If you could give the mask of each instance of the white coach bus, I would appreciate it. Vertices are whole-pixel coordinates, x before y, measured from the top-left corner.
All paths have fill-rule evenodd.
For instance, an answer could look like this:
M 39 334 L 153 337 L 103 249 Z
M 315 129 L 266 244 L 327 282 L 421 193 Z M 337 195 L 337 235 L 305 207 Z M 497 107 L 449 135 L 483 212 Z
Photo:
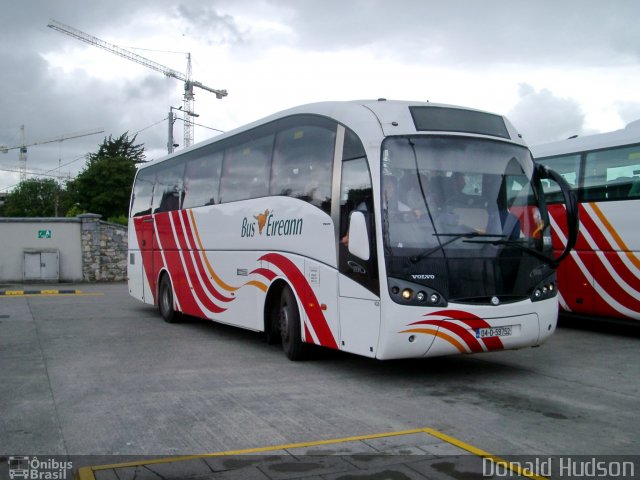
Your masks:
M 572 248 L 577 230 L 576 203 L 566 182 L 551 170 L 535 167 L 529 151 L 506 118 L 481 111 L 429 103 L 378 100 L 309 104 L 284 111 L 141 167 L 135 179 L 130 209 L 128 278 L 130 294 L 148 304 L 156 304 L 165 320 L 172 323 L 185 314 L 266 333 L 268 342 L 280 342 L 290 360 L 303 358 L 312 344 L 380 359 L 420 357 L 518 348 L 542 344 L 555 330 L 558 310 L 555 269 Z M 551 177 L 560 183 L 567 206 L 568 237 L 563 251 L 554 258 L 549 220 L 540 180 Z
M 567 315 L 612 320 L 640 320 L 640 226 L 637 220 L 637 210 L 640 206 L 640 119 L 617 131 L 574 138 L 532 147 L 536 161 L 559 172 L 575 191 L 579 204 L 580 236 L 571 255 L 558 271 L 560 305 Z M 563 201 L 559 188 L 551 180 L 545 189 L 554 231 L 555 251 L 564 249 L 562 241 L 565 232 Z

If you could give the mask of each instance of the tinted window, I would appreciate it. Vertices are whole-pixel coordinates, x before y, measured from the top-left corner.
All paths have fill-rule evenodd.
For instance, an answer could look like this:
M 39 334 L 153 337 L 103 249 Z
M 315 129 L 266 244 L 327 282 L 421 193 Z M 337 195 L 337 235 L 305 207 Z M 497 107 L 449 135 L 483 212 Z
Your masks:
M 370 251 L 375 252 L 375 229 L 374 224 L 372 182 L 366 157 L 343 162 L 342 167 L 342 179 L 340 193 L 340 220 L 339 267 L 340 272 L 379 296 L 379 287 L 376 255 L 371 255 L 367 261 L 357 258 L 348 252 L 348 232 L 350 215 L 355 210 L 363 212 L 368 225 L 370 245 Z
M 640 144 L 636 146 L 612 149 L 589 153 L 586 157 L 584 185 L 584 200 L 613 200 L 640 197 Z
M 270 191 L 272 195 L 285 195 L 301 199 L 319 207 L 330 214 L 332 165 L 335 145 L 335 126 L 333 129 L 310 125 L 287 128 L 278 133 L 273 158 L 271 177 L 271 187 Z
M 140 170 L 136 178 L 133 191 L 133 198 L 130 215 L 131 217 L 145 215 L 151 213 L 151 202 L 155 177 L 155 172 L 147 167 L 146 169 Z
M 182 193 L 182 186 L 184 171 L 184 163 L 172 164 L 166 166 L 157 172 L 153 198 L 153 209 L 154 213 L 176 210 L 180 208 L 180 200 Z
M 453 108 L 434 107 L 410 107 L 416 130 L 421 131 L 443 131 L 473 133 L 500 137 L 505 138 L 510 138 L 502 116 L 483 112 Z
M 351 130 L 347 129 L 345 133 L 344 145 L 343 150 L 343 161 L 346 160 L 363 157 L 365 156 L 365 151 L 363 146 L 361 142 L 355 133 Z
M 573 188 L 578 188 L 580 161 L 582 157 L 578 154 L 569 155 L 537 160 L 537 163 L 543 164 L 559 173 L 568 183 Z M 542 183 L 547 203 L 559 202 L 563 202 L 563 196 L 560 187 L 555 181 L 548 179 L 543 179 Z
M 268 195 L 268 180 L 270 176 L 270 163 L 273 146 L 274 134 L 255 138 L 242 144 L 226 149 L 224 157 L 220 193 L 220 201 L 225 202 L 254 198 Z
M 188 208 L 219 203 L 219 185 L 223 154 L 222 152 L 217 152 L 206 156 L 190 160 L 187 162 L 185 170 L 184 193 L 182 208 Z

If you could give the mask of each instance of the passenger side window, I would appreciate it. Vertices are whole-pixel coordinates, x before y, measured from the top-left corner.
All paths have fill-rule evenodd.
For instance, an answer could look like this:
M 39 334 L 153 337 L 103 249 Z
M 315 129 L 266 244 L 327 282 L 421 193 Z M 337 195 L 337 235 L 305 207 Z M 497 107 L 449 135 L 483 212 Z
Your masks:
M 589 153 L 586 157 L 584 186 L 585 190 L 585 200 L 620 200 L 640 197 L 640 144 L 632 147 L 617 148 Z
M 220 203 L 219 192 L 220 175 L 222 166 L 223 152 L 221 151 L 187 161 L 185 169 L 184 192 L 184 196 L 182 208 L 189 208 Z
M 554 170 L 562 176 L 572 188 L 577 189 L 578 187 L 580 162 L 582 158 L 580 154 L 569 155 L 537 160 L 537 162 Z M 542 184 L 546 203 L 556 203 L 565 201 L 559 185 L 555 181 L 548 179 L 543 179 Z
M 272 166 L 270 191 L 272 195 L 282 195 L 297 198 L 308 202 L 329 213 L 331 208 L 331 183 L 333 158 L 335 145 L 335 129 L 310 125 L 302 125 L 284 129 L 278 133 L 275 146 Z
M 358 158 L 342 162 L 342 176 L 340 192 L 340 241 L 338 250 L 339 256 L 339 271 L 375 294 L 379 295 L 380 287 L 378 279 L 376 255 L 372 255 L 367 261 L 354 257 L 348 250 L 348 232 L 350 216 L 353 211 L 360 211 L 364 213 L 368 226 L 370 244 L 370 251 L 375 252 L 376 248 L 373 208 L 373 194 L 371 176 L 366 158 Z
M 183 186 L 184 164 L 185 163 L 181 162 L 177 164 L 169 165 L 157 173 L 153 198 L 153 209 L 154 213 L 166 212 L 179 209 Z
M 220 202 L 228 202 L 260 197 L 268 195 L 269 190 L 268 181 L 270 174 L 271 157 L 274 139 L 274 134 L 262 136 L 236 146 L 231 147 L 226 150 L 224 156 L 220 192 Z
M 149 168 L 145 168 L 139 172 L 136 178 L 133 191 L 133 197 L 130 215 L 132 217 L 151 214 L 151 203 L 155 178 L 155 172 Z

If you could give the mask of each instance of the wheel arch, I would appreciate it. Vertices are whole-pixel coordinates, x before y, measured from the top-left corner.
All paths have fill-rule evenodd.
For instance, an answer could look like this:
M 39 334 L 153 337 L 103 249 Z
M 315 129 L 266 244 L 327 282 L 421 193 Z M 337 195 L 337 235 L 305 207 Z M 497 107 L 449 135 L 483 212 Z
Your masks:
M 266 294 L 263 313 L 263 324 L 264 332 L 268 332 L 271 327 L 272 329 L 272 315 L 274 309 L 278 304 L 281 293 L 285 286 L 289 286 L 293 291 L 295 296 L 295 291 L 290 283 L 283 278 L 276 278 L 270 285 Z M 299 301 L 296 294 L 296 299 Z

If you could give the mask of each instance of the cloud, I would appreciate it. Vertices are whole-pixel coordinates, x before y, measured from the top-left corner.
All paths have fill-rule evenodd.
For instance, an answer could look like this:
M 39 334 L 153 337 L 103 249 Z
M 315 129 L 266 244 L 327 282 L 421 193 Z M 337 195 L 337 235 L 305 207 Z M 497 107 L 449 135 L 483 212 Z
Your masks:
M 513 122 L 528 144 L 533 145 L 563 139 L 576 134 L 582 134 L 585 116 L 579 103 L 573 99 L 556 97 L 548 88 L 537 91 L 529 84 L 521 83 L 519 90 L 519 100 L 507 116 Z
M 628 124 L 635 121 L 640 120 L 640 102 L 617 102 L 616 106 L 619 115 L 625 124 Z
M 637 17 L 638 9 L 636 0 L 621 0 L 615 3 L 615 8 L 598 0 L 569 1 L 541 0 L 534 2 L 520 1 L 505 3 L 499 0 L 442 2 L 434 0 L 355 0 L 348 3 L 349 9 L 343 0 L 326 0 L 319 2 L 292 0 L 269 0 L 274 7 L 287 8 L 289 13 L 289 24 L 294 31 L 300 47 L 317 50 L 369 46 L 378 50 L 381 54 L 392 51 L 414 61 L 437 61 L 441 63 L 460 65 L 536 62 L 546 64 L 603 64 L 621 61 L 636 62 L 640 59 L 640 30 L 629 24 L 629 18 Z
M 187 25 L 187 34 L 196 38 L 201 38 L 207 41 L 209 45 L 215 44 L 242 45 L 248 43 L 246 36 L 248 32 L 241 29 L 232 15 L 220 13 L 216 8 L 198 2 L 193 4 L 182 3 L 176 7 L 175 11 L 180 18 L 186 21 Z
M 91 2 L 84 0 L 29 0 L 4 3 L 0 25 L 0 144 L 18 144 L 20 125 L 24 123 L 29 141 L 96 127 L 105 128 L 105 135 L 136 131 L 163 120 L 170 105 L 179 106 L 182 95 L 181 83 L 45 28 L 51 17 L 120 46 L 192 52 L 194 77 L 208 86 L 229 89 L 229 96 L 221 103 L 198 90 L 196 110 L 203 124 L 227 130 L 255 118 L 295 104 L 319 100 L 386 96 L 390 98 L 427 98 L 506 112 L 516 101 L 511 116 L 529 142 L 550 140 L 584 132 L 585 123 L 604 129 L 612 123 L 640 118 L 635 80 L 640 62 L 640 29 L 636 28 L 637 0 L 617 0 L 614 6 L 597 0 L 537 1 L 504 1 L 366 0 L 215 0 L 151 0 Z M 98 136 L 29 149 L 29 161 L 32 166 L 51 168 L 96 149 L 102 138 Z M 167 124 L 142 131 L 137 139 L 148 147 L 148 159 L 163 154 Z M 184 71 L 184 58 L 141 51 L 143 56 Z M 518 97 L 512 95 L 518 80 L 547 87 L 539 91 L 524 84 Z M 17 163 L 16 151 L 0 156 L 0 163 Z M 197 141 L 213 133 L 196 129 Z M 176 124 L 175 136 L 181 138 L 181 124 Z M 0 171 L 0 190 L 7 186 Z

